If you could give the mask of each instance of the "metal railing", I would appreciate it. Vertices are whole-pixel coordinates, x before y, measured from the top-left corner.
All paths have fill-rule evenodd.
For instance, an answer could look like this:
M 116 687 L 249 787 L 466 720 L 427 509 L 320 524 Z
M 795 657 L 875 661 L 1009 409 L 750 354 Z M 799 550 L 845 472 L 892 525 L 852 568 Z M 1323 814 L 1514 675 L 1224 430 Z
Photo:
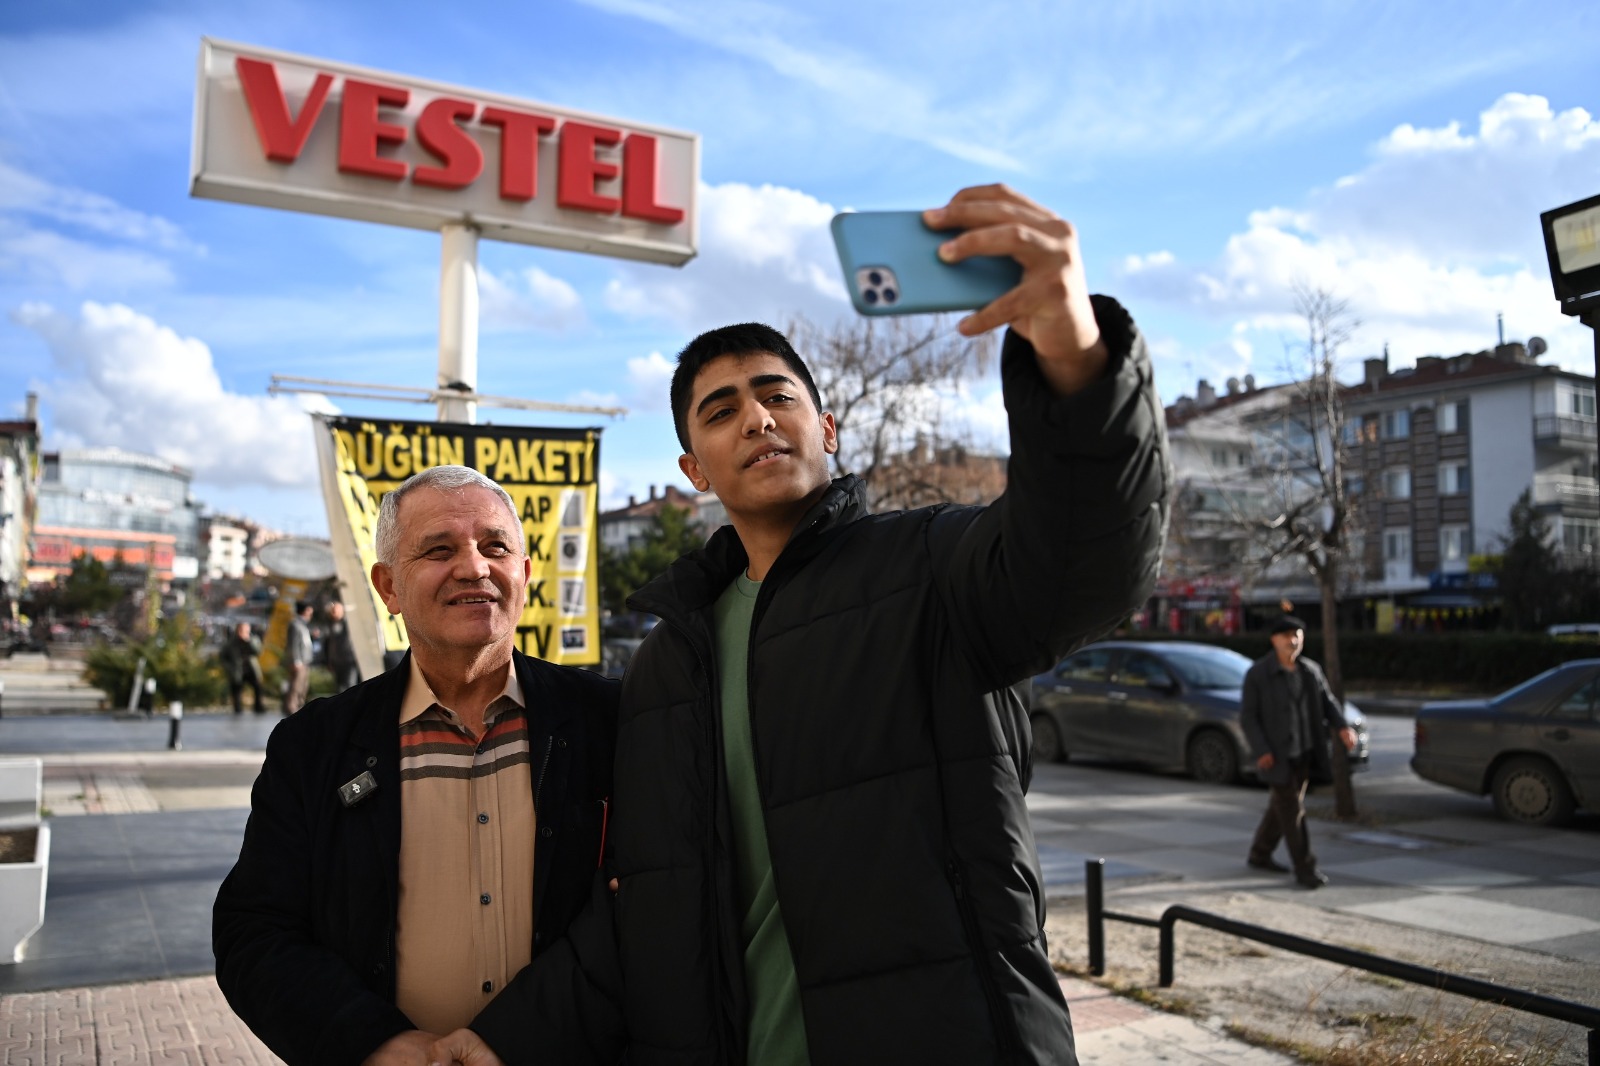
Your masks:
M 1174 985 L 1176 924 L 1183 921 L 1304 955 L 1587 1028 L 1588 1060 L 1591 1066 L 1600 1066 L 1600 1007 L 1564 1000 L 1290 934 L 1178 904 L 1167 907 L 1158 920 L 1104 909 L 1104 858 L 1085 862 L 1086 903 L 1090 973 L 1095 976 L 1105 975 L 1104 920 L 1110 920 L 1159 929 L 1159 986 L 1165 988 Z
M 1536 441 L 1559 440 L 1565 439 L 1583 442 L 1593 442 L 1596 438 L 1596 423 L 1594 419 L 1580 416 L 1551 414 L 1536 416 L 1534 420 L 1534 436 Z

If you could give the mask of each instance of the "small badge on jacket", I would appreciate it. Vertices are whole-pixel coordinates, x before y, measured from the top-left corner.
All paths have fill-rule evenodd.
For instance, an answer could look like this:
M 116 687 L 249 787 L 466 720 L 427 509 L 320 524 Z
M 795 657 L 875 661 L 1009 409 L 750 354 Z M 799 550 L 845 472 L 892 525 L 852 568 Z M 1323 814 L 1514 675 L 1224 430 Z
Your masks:
M 359 775 L 341 786 L 339 791 L 343 805 L 349 808 L 360 802 L 377 789 L 377 782 L 370 771 L 364 771 Z

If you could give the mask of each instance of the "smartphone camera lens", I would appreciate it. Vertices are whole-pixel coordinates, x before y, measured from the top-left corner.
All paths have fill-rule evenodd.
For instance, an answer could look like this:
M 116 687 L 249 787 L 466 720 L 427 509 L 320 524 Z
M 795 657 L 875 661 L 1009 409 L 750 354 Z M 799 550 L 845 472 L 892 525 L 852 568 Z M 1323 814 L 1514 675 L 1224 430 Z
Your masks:
M 879 296 L 877 290 L 869 288 L 864 290 L 862 296 L 864 301 L 870 305 L 874 305 L 878 302 Z
M 868 273 L 868 281 L 874 288 L 883 284 L 883 277 L 880 272 L 875 270 Z
M 892 304 L 896 302 L 897 298 L 897 292 L 892 288 L 885 288 L 882 293 L 882 297 L 885 304 Z

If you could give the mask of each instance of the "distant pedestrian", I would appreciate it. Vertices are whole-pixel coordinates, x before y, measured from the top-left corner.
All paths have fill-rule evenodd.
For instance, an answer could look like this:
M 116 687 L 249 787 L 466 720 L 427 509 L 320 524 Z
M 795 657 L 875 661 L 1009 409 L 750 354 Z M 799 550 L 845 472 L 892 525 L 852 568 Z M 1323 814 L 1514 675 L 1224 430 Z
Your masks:
M 324 631 L 324 648 L 327 665 L 333 676 L 335 692 L 343 692 L 360 682 L 359 669 L 342 601 L 332 601 L 327 607 L 329 622 Z
M 313 650 L 313 645 L 309 622 L 313 614 L 313 605 L 300 600 L 295 605 L 295 615 L 290 622 L 284 657 L 288 683 L 284 699 L 284 714 L 291 715 L 298 711 L 305 702 L 308 689 L 309 671 Z
M 1273 650 L 1255 662 L 1244 678 L 1241 723 L 1251 745 L 1261 779 L 1270 787 L 1269 803 L 1253 839 L 1246 862 L 1253 868 L 1283 872 L 1290 870 L 1272 858 L 1280 839 L 1286 844 L 1298 884 L 1312 890 L 1326 883 L 1310 846 L 1303 801 L 1309 779 L 1315 771 L 1329 772 L 1329 732 L 1334 732 L 1347 749 L 1353 750 L 1357 740 L 1317 663 L 1300 657 L 1304 642 L 1304 622 L 1287 613 L 1272 624 L 1270 634 Z
M 234 713 L 242 714 L 242 695 L 245 687 L 249 686 L 253 694 L 253 709 L 256 714 L 264 713 L 262 689 L 262 671 L 259 657 L 262 649 L 260 639 L 253 636 L 251 623 L 241 621 L 223 645 L 219 655 L 228 684 Z

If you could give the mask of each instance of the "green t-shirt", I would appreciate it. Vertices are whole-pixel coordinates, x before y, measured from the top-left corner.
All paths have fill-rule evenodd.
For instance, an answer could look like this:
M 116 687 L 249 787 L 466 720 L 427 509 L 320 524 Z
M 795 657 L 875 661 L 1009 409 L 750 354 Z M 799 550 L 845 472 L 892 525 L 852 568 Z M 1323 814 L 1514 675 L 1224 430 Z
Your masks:
M 794 965 L 775 889 L 753 754 L 748 697 L 748 650 L 754 608 L 760 584 L 740 574 L 719 598 L 714 608 L 726 777 L 728 781 L 733 836 L 736 904 L 740 908 L 746 990 L 749 1003 L 747 1062 L 764 1066 L 807 1066 L 809 1059 Z

